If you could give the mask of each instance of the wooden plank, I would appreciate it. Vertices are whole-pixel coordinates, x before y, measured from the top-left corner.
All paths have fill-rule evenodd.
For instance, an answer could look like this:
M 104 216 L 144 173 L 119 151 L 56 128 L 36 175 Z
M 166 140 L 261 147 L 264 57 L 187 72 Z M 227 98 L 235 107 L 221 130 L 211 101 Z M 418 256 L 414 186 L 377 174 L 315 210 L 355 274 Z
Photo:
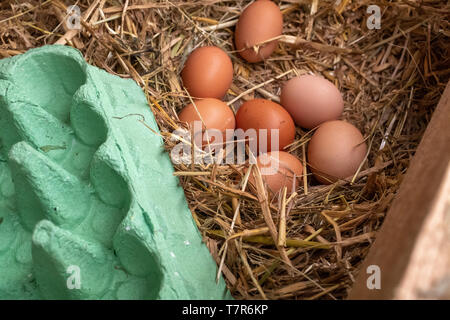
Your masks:
M 349 299 L 450 299 L 450 81 L 434 113 L 392 205 L 372 247 L 360 270 L 353 288 L 349 294 Z M 373 271 L 367 271 L 369 266 L 378 266 L 380 271 L 381 287 L 369 289 L 367 283 L 374 284 Z

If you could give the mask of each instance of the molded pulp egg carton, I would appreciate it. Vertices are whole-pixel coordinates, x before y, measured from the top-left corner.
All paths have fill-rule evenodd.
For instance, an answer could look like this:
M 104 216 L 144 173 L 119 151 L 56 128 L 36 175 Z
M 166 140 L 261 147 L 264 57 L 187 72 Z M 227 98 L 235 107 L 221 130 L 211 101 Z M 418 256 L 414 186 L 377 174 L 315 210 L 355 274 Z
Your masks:
M 196 227 L 177 178 L 173 176 L 173 168 L 160 137 L 139 121 L 142 120 L 155 131 L 159 131 L 144 94 L 134 81 L 119 78 L 87 64 L 77 50 L 63 46 L 45 46 L 12 58 L 0 60 L 0 299 L 213 299 L 230 298 L 222 278 L 218 284 L 215 280 L 216 266 Z

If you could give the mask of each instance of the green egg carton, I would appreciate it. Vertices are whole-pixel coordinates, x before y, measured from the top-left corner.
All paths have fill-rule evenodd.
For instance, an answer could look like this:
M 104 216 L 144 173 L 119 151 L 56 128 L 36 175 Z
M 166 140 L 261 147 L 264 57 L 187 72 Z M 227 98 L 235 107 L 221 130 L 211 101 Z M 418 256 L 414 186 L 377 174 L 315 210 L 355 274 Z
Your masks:
M 114 76 L 86 63 L 78 50 L 69 47 L 56 45 L 33 49 L 22 55 L 0 60 L 0 299 L 231 299 L 222 278 L 217 284 L 215 280 L 217 268 L 196 227 L 168 155 L 164 150 L 162 139 L 143 124 L 142 119 L 153 131 L 159 131 L 144 94 L 134 81 Z

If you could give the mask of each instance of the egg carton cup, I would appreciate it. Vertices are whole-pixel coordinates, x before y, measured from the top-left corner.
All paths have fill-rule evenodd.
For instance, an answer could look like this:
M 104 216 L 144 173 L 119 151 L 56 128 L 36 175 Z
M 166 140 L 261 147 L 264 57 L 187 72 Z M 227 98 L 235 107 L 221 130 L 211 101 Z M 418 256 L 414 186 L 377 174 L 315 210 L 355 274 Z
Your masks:
M 45 46 L 11 58 L 0 60 L 0 299 L 231 299 L 222 278 L 216 283 L 216 266 L 194 222 L 182 189 L 174 176 L 171 162 L 163 147 L 163 141 L 155 132 L 159 131 L 144 94 L 134 81 L 111 75 L 86 63 L 78 50 L 65 46 Z M 146 123 L 154 132 L 145 126 L 142 121 Z

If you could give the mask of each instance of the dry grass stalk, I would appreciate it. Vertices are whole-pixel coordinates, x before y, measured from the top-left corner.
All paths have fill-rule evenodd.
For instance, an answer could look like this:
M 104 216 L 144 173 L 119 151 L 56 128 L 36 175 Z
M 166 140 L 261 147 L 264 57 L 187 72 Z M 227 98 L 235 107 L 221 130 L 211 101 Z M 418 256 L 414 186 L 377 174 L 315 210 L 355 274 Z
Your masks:
M 305 166 L 303 185 L 297 186 L 296 195 L 286 199 L 286 218 L 277 215 L 284 208 L 266 189 L 259 173 L 255 175 L 256 187 L 242 188 L 248 167 L 244 165 L 175 164 L 175 174 L 179 177 L 194 218 L 222 272 L 234 297 L 240 299 L 264 298 L 271 299 L 341 299 L 345 297 L 394 196 L 450 74 L 449 33 L 449 5 L 442 1 L 386 1 L 380 0 L 342 1 L 336 6 L 336 0 L 312 1 L 275 1 L 282 7 L 285 27 L 276 52 L 262 64 L 247 64 L 238 56 L 233 45 L 233 28 L 242 10 L 250 2 L 237 0 L 169 1 L 143 1 L 81 0 L 77 2 L 83 13 L 82 30 L 75 32 L 64 29 L 65 8 L 75 2 L 67 0 L 8 0 L 0 2 L 0 57 L 8 57 L 22 53 L 33 47 L 65 41 L 81 50 L 88 62 L 117 75 L 136 80 L 146 93 L 168 151 L 180 142 L 172 131 L 180 126 L 176 113 L 191 100 L 183 89 L 179 75 L 186 57 L 192 49 L 202 45 L 216 45 L 229 52 L 234 65 L 235 75 L 232 87 L 224 98 L 235 111 L 244 100 L 261 97 L 277 101 L 283 81 L 300 74 L 314 73 L 322 75 L 337 85 L 345 101 L 344 118 L 357 126 L 372 145 L 358 175 L 328 186 L 318 186 Z M 312 133 L 297 129 L 296 141 L 286 149 L 307 163 L 305 146 Z M 380 5 L 382 12 L 381 29 L 367 30 L 367 5 Z M 277 242 L 284 231 L 286 247 Z M 137 117 L 137 125 L 146 125 L 145 120 Z

